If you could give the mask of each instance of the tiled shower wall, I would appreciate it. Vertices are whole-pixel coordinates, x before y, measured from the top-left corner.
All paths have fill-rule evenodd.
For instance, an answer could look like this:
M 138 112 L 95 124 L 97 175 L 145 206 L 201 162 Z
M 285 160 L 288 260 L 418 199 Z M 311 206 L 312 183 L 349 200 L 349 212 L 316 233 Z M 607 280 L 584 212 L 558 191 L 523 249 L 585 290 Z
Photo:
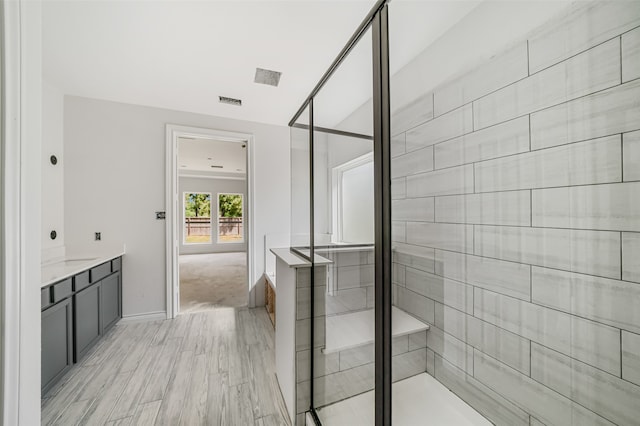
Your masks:
M 394 270 L 394 304 L 433 325 L 428 334 L 427 371 L 497 425 L 543 425 L 640 424 L 640 2 L 635 2 L 581 3 L 488 62 L 447 83 L 394 114 L 392 146 Z
M 347 250 L 343 248 L 336 252 L 317 252 L 332 262 L 326 266 L 317 266 L 314 287 L 315 318 L 314 369 L 314 404 L 318 408 L 367 392 L 374 388 L 374 343 L 369 343 L 329 353 L 322 351 L 325 347 L 326 320 L 329 316 L 346 314 L 373 308 L 374 258 L 372 249 L 359 249 Z M 310 335 L 310 268 L 299 268 L 296 272 L 297 287 L 296 296 L 296 425 L 304 425 L 303 413 L 308 410 L 310 389 Z M 426 368 L 426 331 L 422 331 L 393 338 L 393 381 L 401 380 L 424 372 Z

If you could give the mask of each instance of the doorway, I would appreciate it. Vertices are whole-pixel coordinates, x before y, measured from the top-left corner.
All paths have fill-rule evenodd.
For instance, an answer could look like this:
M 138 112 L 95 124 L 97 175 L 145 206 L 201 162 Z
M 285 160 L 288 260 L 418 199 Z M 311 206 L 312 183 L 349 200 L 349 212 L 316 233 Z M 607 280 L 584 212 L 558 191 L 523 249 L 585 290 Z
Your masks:
M 252 204 L 251 165 L 252 136 L 216 130 L 167 125 L 167 236 L 167 318 L 173 318 L 180 313 L 188 313 L 224 307 L 235 308 L 249 305 L 249 291 L 252 266 L 251 209 Z

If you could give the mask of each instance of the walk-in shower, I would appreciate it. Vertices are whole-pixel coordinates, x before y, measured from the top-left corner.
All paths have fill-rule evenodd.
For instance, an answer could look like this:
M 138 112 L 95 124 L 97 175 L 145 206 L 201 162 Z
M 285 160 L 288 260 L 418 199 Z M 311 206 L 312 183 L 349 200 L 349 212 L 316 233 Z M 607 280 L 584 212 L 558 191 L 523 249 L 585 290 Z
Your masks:
M 435 424 L 560 425 L 639 425 L 640 417 L 640 2 L 486 1 L 467 2 L 379 0 L 290 123 L 292 178 L 292 251 L 312 262 L 310 285 L 297 287 L 297 303 L 311 314 L 296 327 L 308 327 L 306 346 L 296 352 L 296 414 L 308 412 L 322 425 L 426 425 Z

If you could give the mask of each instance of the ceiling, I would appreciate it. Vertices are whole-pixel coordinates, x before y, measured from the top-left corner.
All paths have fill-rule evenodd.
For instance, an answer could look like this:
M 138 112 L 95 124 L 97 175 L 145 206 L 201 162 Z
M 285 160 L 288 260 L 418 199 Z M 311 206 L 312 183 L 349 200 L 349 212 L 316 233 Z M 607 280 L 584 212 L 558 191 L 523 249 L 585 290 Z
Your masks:
M 199 175 L 215 176 L 238 177 L 244 178 L 246 171 L 246 143 L 238 142 L 223 141 L 201 138 L 181 138 L 178 138 L 178 169 L 181 175 L 194 174 L 189 172 L 195 172 Z
M 375 0 L 303 1 L 114 1 L 86 0 L 66 1 L 46 0 L 43 5 L 43 72 L 45 80 L 67 94 L 281 125 L 286 125 L 372 6 Z M 406 12 L 406 27 L 420 36 L 406 37 L 401 45 L 394 47 L 395 63 L 404 64 L 475 7 L 478 1 L 410 1 L 394 0 L 391 4 L 404 3 L 412 6 L 398 9 L 398 14 Z M 334 99 L 336 107 L 327 106 L 327 121 L 337 123 L 364 102 L 370 94 L 370 78 L 360 78 L 351 71 L 344 71 L 345 78 L 336 77 L 327 98 Z M 256 67 L 282 72 L 279 88 L 253 83 Z M 370 53 L 354 57 L 356 69 L 370 68 Z M 242 107 L 218 103 L 218 95 L 242 99 Z

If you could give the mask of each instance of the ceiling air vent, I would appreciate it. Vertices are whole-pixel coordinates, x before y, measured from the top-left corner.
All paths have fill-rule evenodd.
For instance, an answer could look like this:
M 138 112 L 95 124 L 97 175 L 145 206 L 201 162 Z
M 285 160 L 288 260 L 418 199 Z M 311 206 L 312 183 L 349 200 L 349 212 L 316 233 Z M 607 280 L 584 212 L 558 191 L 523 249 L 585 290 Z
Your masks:
M 233 105 L 237 106 L 241 106 L 242 104 L 242 100 L 228 97 L 223 96 L 219 96 L 219 102 L 221 103 Z
M 269 85 L 276 87 L 278 86 L 280 78 L 282 73 L 279 72 L 260 68 L 256 68 L 256 71 L 254 81 L 255 83 Z

